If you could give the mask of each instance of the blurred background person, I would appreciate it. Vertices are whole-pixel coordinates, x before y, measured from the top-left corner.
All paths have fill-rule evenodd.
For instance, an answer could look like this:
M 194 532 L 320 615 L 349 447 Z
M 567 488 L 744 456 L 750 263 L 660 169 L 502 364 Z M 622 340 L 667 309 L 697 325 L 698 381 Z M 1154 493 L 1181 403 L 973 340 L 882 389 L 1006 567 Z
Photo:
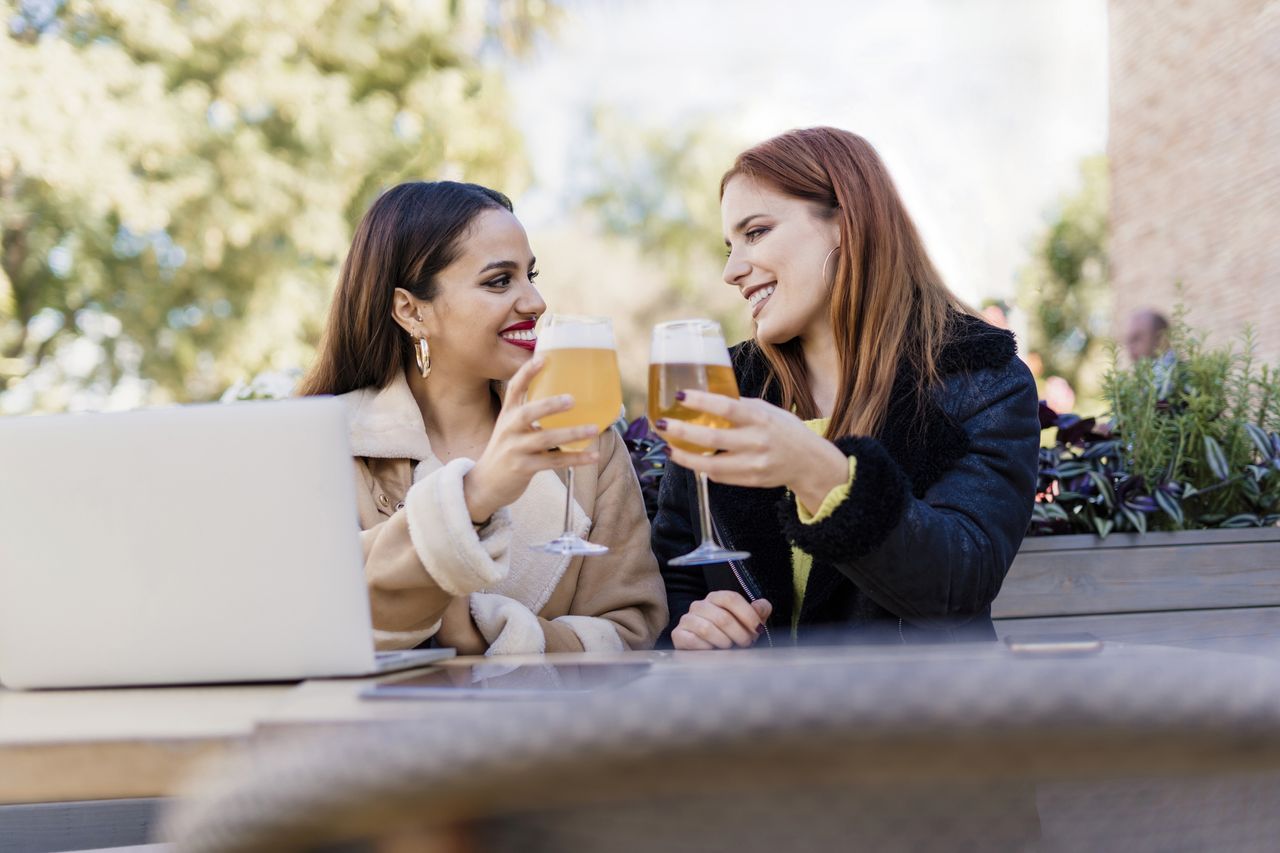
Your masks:
M 1069 382 L 1065 378 L 1058 376 L 1051 376 L 1044 379 L 1043 399 L 1049 407 L 1060 414 L 1074 412 L 1076 405 L 1076 394 Z
M 1143 359 L 1155 359 L 1163 357 L 1169 350 L 1168 337 L 1169 322 L 1166 317 L 1152 309 L 1141 309 L 1130 314 L 1124 335 L 1123 344 L 1131 360 L 1135 363 Z
M 1010 324 L 1008 315 L 1009 309 L 1007 304 L 1001 300 L 986 300 L 980 311 L 980 315 L 993 326 L 1000 329 L 1010 329 Z

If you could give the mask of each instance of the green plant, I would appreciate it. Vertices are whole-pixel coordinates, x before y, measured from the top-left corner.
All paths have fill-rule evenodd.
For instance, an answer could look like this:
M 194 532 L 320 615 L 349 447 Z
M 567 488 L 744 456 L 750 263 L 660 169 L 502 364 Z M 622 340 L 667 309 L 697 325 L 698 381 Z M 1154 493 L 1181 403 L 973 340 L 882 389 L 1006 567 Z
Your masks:
M 1170 352 L 1158 360 L 1143 360 L 1129 369 L 1120 369 L 1113 351 L 1113 364 L 1104 381 L 1104 393 L 1111 409 L 1111 423 L 1105 428 L 1072 415 L 1060 416 L 1042 406 L 1042 426 L 1059 428 L 1055 448 L 1042 450 L 1038 494 L 1030 531 L 1034 534 L 1081 532 L 1168 530 L 1196 528 L 1270 526 L 1280 521 L 1280 368 L 1256 363 L 1254 337 L 1246 331 L 1242 348 L 1211 348 L 1188 328 L 1180 310 L 1172 327 Z

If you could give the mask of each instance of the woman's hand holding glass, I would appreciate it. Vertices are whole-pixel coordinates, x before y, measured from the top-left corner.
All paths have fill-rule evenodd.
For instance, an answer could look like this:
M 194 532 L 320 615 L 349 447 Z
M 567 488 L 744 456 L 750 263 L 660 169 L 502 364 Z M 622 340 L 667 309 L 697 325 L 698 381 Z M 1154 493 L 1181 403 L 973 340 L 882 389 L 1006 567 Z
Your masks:
M 668 420 L 657 428 L 664 438 L 720 451 L 713 456 L 687 452 L 672 444 L 669 457 L 677 464 L 706 475 L 717 483 L 758 488 L 787 487 L 808 510 L 816 511 L 831 490 L 848 481 L 848 459 L 836 446 L 811 430 L 795 415 L 760 399 L 748 398 L 737 399 L 695 390 L 685 390 L 681 402 L 684 407 L 710 415 L 729 423 L 728 427 L 710 428 L 683 421 Z
M 560 395 L 528 403 L 522 402 L 533 379 L 544 366 L 546 359 L 536 356 L 523 365 L 507 384 L 502 408 L 484 452 L 464 480 L 464 493 L 472 520 L 479 523 L 487 520 L 499 509 L 512 503 L 524 492 L 533 476 L 540 471 L 596 463 L 599 454 L 593 450 L 559 451 L 555 448 L 592 438 L 598 434 L 598 428 L 590 425 L 541 430 L 537 428 L 538 420 L 574 408 L 574 399 L 568 395 Z

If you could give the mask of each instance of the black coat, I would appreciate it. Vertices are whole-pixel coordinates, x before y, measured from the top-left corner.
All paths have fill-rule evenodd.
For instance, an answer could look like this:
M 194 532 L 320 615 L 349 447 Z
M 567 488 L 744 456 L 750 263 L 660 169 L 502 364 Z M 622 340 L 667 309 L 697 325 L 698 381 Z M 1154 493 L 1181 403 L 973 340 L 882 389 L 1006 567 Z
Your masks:
M 830 517 L 810 526 L 799 522 L 794 497 L 784 488 L 762 489 L 710 484 L 713 520 L 726 546 L 753 554 L 740 567 L 774 608 L 769 624 L 775 644 L 789 637 L 794 603 L 791 558 L 793 544 L 814 557 L 800 616 L 799 641 L 819 640 L 826 630 L 837 629 L 842 640 L 896 642 L 995 639 L 989 610 L 1027 529 L 1034 500 L 1039 440 L 1036 387 L 1028 369 L 1017 357 L 1013 335 L 972 318 L 956 316 L 952 341 L 941 353 L 942 384 L 918 406 L 914 375 L 901 368 L 879 437 L 842 437 L 834 443 L 858 461 L 851 494 Z M 663 642 L 693 602 L 718 589 L 742 590 L 729 564 L 675 568 L 666 562 L 697 545 L 696 480 L 690 471 L 671 463 L 662 484 L 651 540 L 665 580 L 671 617 Z M 742 396 L 762 396 L 768 367 L 759 348 L 749 341 L 730 350 Z

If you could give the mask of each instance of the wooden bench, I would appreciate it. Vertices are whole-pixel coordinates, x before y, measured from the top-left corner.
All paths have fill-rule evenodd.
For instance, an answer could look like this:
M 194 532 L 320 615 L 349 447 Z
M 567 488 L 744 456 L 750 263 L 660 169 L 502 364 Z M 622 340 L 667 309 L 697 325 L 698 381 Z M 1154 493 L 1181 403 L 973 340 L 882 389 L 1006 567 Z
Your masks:
M 1212 530 L 1113 535 L 1104 540 L 1089 534 L 1026 539 L 992 608 L 999 635 L 1088 631 L 1102 639 L 1265 654 L 1280 657 L 1280 527 L 1258 529 Z

